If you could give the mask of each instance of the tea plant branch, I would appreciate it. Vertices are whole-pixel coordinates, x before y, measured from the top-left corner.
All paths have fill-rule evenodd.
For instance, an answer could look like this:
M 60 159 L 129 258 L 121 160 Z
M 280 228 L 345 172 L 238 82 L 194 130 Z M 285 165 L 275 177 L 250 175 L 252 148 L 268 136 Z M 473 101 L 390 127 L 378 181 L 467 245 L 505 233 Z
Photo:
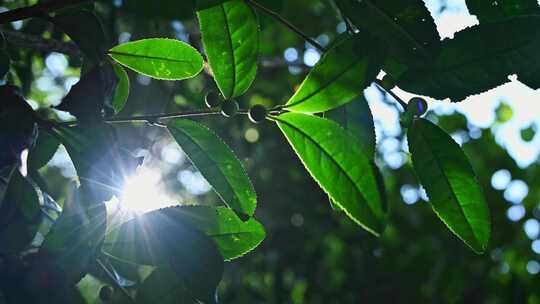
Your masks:
M 146 123 L 154 125 L 163 126 L 159 121 L 165 119 L 184 118 L 205 116 L 216 115 L 221 115 L 221 111 L 218 109 L 211 109 L 209 110 L 204 110 L 190 111 L 156 114 L 133 116 L 117 117 L 107 118 L 103 120 L 103 122 L 112 124 L 115 123 Z M 52 126 L 65 126 L 72 127 L 78 125 L 78 121 L 71 121 L 56 123 L 49 121 L 41 120 L 37 122 L 44 127 L 49 128 Z M 248 110 L 240 110 L 236 113 L 244 116 L 248 114 Z
M 221 114 L 220 110 L 214 109 L 208 110 L 201 110 L 182 112 L 178 112 L 155 114 L 135 116 L 116 117 L 105 119 L 104 122 L 111 123 L 125 123 L 140 122 L 155 123 L 162 119 L 166 119 L 181 118 L 202 116 L 215 115 Z
M 407 108 L 407 103 L 406 103 L 398 96 L 388 88 L 385 88 L 385 87 L 382 81 L 378 79 L 377 79 L 373 82 L 382 89 L 388 94 L 394 98 L 401 106 L 404 109 L 402 110 L 406 110 Z
M 246 0 L 246 2 L 262 12 L 268 15 L 276 20 L 300 36 L 306 41 L 321 52 L 325 52 L 325 48 L 316 41 L 308 36 L 286 19 L 281 16 L 277 13 L 272 10 L 253 0 Z
M 56 0 L 58 1 L 43 2 L 30 6 L 15 9 L 0 13 L 0 24 L 4 24 L 15 21 L 22 20 L 33 17 L 41 17 L 50 12 L 69 7 L 70 6 L 81 4 L 89 2 L 94 2 L 94 0 Z
M 337 5 L 335 0 L 331 2 L 332 3 L 338 13 L 339 17 L 342 19 L 346 26 L 346 29 L 348 33 L 353 33 L 355 32 L 354 27 L 351 22 L 345 15 L 338 5 Z
M 49 52 L 56 52 L 71 56 L 80 56 L 80 51 L 78 47 L 73 43 L 69 42 L 63 42 L 53 39 L 46 39 L 38 36 L 27 34 L 22 32 L 3 29 L 0 29 L 0 33 L 8 43 L 18 47 L 34 49 Z

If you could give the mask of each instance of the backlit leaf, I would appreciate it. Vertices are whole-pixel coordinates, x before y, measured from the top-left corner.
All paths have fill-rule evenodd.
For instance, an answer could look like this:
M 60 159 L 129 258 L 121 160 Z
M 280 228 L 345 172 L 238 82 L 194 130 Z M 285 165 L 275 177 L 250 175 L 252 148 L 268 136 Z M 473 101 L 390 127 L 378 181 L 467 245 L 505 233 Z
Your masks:
M 261 224 L 252 218 L 244 222 L 231 210 L 225 207 L 195 206 L 177 206 L 158 210 L 153 212 L 161 214 L 167 221 L 183 223 L 194 227 L 213 239 L 225 260 L 231 260 L 239 257 L 249 252 L 259 245 L 265 237 L 265 230 Z M 114 229 L 107 237 L 106 246 L 111 246 L 118 237 L 118 230 Z
M 424 119 L 417 119 L 408 132 L 409 148 L 412 154 L 412 160 L 415 171 L 426 191 L 434 211 L 447 226 L 454 233 L 476 252 L 481 253 L 486 250 L 490 235 L 491 228 L 489 210 L 474 172 L 467 158 L 457 143 L 441 129 L 432 123 Z
M 379 46 L 378 42 L 367 34 L 357 34 L 342 40 L 324 54 L 321 59 L 310 72 L 299 88 L 286 104 L 285 108 L 294 112 L 315 113 L 329 110 L 351 101 L 355 97 L 361 94 L 365 88 L 374 81 L 382 65 L 384 51 Z
M 374 123 L 372 114 L 367 101 L 362 93 L 352 101 L 338 108 L 332 110 L 325 113 L 325 117 L 330 119 L 336 122 L 346 130 L 350 132 L 353 135 L 357 137 L 362 145 L 362 150 L 371 158 L 373 158 L 375 151 L 375 145 L 376 139 Z
M 158 38 L 151 38 L 126 43 L 116 46 L 109 50 L 109 55 L 115 60 L 125 66 L 141 74 L 158 79 L 169 80 L 180 80 L 193 77 L 200 73 L 203 68 L 203 59 L 196 49 L 184 42 L 172 39 Z
M 377 178 L 373 165 L 357 138 L 333 122 L 316 116 L 292 113 L 286 113 L 274 118 L 308 171 L 321 187 L 340 208 L 355 222 L 374 235 L 378 235 L 382 232 L 385 216 L 382 196 L 378 189 Z
M 172 135 L 183 150 L 225 203 L 231 208 L 240 213 L 252 216 L 256 207 L 256 194 L 252 184 L 247 175 L 245 170 L 240 162 L 233 152 L 217 135 L 207 128 L 193 121 L 185 119 L 177 119 L 170 122 L 167 126 Z
M 256 76 L 259 44 L 259 27 L 256 15 L 250 6 L 241 0 L 232 0 L 197 12 L 206 55 L 215 80 L 223 96 L 227 99 L 242 95 L 249 87 Z
M 113 69 L 118 79 L 118 82 L 115 89 L 114 89 L 112 101 L 112 106 L 115 112 L 118 113 L 122 110 L 126 103 L 129 95 L 130 85 L 130 81 L 128 76 L 126 72 L 122 66 L 114 64 Z

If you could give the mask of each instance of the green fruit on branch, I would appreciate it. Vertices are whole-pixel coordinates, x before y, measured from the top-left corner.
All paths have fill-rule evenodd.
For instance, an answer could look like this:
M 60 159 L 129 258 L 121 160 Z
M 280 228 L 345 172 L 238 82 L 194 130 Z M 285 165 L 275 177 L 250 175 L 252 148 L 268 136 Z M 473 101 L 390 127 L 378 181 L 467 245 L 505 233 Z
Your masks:
M 235 100 L 231 99 L 231 100 L 225 100 L 221 106 L 221 112 L 223 116 L 227 117 L 231 117 L 237 114 L 238 110 L 239 110 L 239 106 L 237 102 Z
M 267 114 L 267 110 L 264 106 L 260 105 L 254 105 L 254 106 L 250 108 L 248 114 L 249 118 L 252 122 L 257 123 L 261 122 L 266 118 Z
M 208 108 L 212 108 L 220 106 L 222 102 L 222 100 L 219 95 L 215 92 L 211 91 L 205 96 L 205 101 L 206 105 Z
M 422 98 L 418 97 L 414 97 L 409 100 L 407 108 L 407 111 L 412 113 L 415 117 L 419 117 L 423 115 L 427 111 L 428 107 L 426 100 Z

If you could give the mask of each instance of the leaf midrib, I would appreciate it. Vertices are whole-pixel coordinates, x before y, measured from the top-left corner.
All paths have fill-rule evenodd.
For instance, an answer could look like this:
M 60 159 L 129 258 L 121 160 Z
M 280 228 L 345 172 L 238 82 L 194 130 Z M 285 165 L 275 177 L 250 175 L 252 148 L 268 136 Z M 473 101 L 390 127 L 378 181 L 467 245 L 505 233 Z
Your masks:
M 110 55 L 117 55 L 129 57 L 134 57 L 138 58 L 151 59 L 166 61 L 181 63 L 187 63 L 192 64 L 194 60 L 185 60 L 170 58 L 156 56 L 144 55 L 129 53 L 114 51 L 108 51 L 109 56 Z

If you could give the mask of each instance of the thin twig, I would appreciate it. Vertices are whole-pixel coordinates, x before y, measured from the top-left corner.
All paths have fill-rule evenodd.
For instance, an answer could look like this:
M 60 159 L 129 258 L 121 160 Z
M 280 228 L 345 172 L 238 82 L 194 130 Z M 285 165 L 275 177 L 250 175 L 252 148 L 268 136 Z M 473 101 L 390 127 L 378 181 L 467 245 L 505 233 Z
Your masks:
M 160 126 L 164 126 L 158 122 L 163 119 L 183 118 L 192 117 L 212 115 L 216 115 L 221 114 L 219 110 L 215 109 L 211 109 L 209 110 L 203 110 L 193 111 L 179 112 L 156 114 L 134 116 L 116 117 L 108 118 L 103 120 L 103 122 L 108 123 L 147 123 Z M 66 121 L 68 122 L 53 123 L 51 124 L 58 126 L 63 126 L 72 127 L 78 125 L 78 121 Z M 51 123 L 48 121 L 46 121 L 41 123 L 46 125 Z
M 5 39 L 8 43 L 19 47 L 28 48 L 49 52 L 56 52 L 61 53 L 72 56 L 80 56 L 80 52 L 78 47 L 74 43 L 68 42 L 63 42 L 53 39 L 46 39 L 38 36 L 27 34 L 22 32 L 3 29 L 0 29 L 0 32 Z
M 407 103 L 405 103 L 402 99 L 389 89 L 385 88 L 382 81 L 378 79 L 377 79 L 373 82 L 391 96 L 402 106 L 403 110 L 406 110 L 407 108 Z
M 272 10 L 253 0 L 246 0 L 247 3 L 250 4 L 264 13 L 270 16 L 275 19 L 300 36 L 306 41 L 321 52 L 325 52 L 325 48 L 316 41 L 308 36 L 295 26 L 286 19 L 281 16 L 277 13 Z
M 170 113 L 154 114 L 137 116 L 121 117 L 117 117 L 106 119 L 105 118 L 104 122 L 111 123 L 121 123 L 142 122 L 146 122 L 153 123 L 157 122 L 162 119 L 183 118 L 187 117 L 191 117 L 211 115 L 215 115 L 220 114 L 220 110 L 197 110 L 199 111 L 176 112 Z
M 89 2 L 94 2 L 94 0 L 56 0 L 58 1 L 41 2 L 32 6 L 24 7 L 7 11 L 0 14 L 0 24 L 4 24 L 15 21 L 22 20 L 33 17 L 40 17 L 47 13 L 68 7 Z
M 355 32 L 353 24 L 350 21 L 346 16 L 338 5 L 337 5 L 335 0 L 332 3 L 339 15 L 339 16 L 342 20 L 345 23 L 347 32 L 352 34 L 353 33 Z

